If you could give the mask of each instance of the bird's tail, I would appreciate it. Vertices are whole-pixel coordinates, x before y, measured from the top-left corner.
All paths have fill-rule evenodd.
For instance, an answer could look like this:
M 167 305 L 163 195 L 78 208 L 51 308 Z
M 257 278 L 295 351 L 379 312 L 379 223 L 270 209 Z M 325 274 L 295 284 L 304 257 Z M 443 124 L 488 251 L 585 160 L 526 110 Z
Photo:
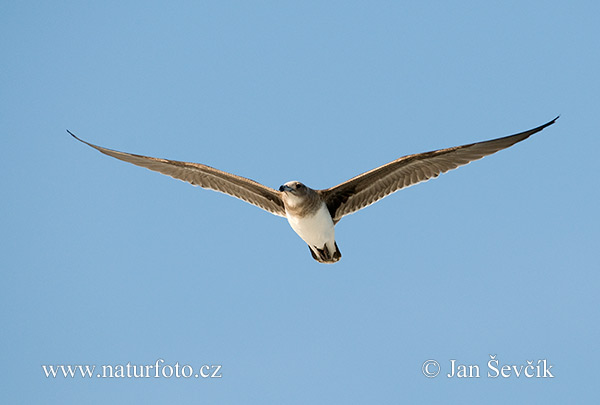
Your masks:
M 338 247 L 336 242 L 334 242 L 334 248 L 332 252 L 326 244 L 321 249 L 315 246 L 311 247 L 309 244 L 309 249 L 313 258 L 321 263 L 334 263 L 340 260 L 342 255 Z

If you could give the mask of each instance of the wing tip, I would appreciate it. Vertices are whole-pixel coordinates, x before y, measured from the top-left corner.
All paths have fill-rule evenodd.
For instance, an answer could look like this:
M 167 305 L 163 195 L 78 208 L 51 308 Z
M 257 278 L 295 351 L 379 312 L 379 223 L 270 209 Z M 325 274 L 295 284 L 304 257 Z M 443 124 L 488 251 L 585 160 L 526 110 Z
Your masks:
M 560 114 L 558 115 L 553 119 L 547 123 L 543 125 L 542 124 L 542 128 L 544 128 L 553 124 L 560 118 Z
M 79 141 L 91 147 L 100 151 L 101 151 L 99 147 L 84 140 L 78 137 L 73 133 L 69 130 L 67 129 L 66 131 L 74 138 Z
M 533 129 L 529 131 L 526 131 L 526 133 L 528 133 L 527 137 L 532 135 L 536 133 L 541 131 L 547 127 L 554 124 L 560 117 L 560 114 L 553 119 L 552 120 Z
M 73 133 L 70 130 L 66 129 L 66 132 L 72 136 L 72 137 L 81 142 L 86 143 L 86 142 L 79 138 Z

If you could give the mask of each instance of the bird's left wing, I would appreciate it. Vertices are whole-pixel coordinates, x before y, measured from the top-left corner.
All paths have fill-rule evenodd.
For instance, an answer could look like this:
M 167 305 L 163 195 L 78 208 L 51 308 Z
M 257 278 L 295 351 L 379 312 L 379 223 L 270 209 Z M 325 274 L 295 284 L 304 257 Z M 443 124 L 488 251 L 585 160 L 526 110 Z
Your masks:
M 553 124 L 559 117 L 536 128 L 517 134 L 496 139 L 429 152 L 405 156 L 368 172 L 364 173 L 334 187 L 318 191 L 326 203 L 335 224 L 344 216 L 355 212 L 372 204 L 386 196 L 403 188 L 434 178 L 443 173 L 511 146 L 526 139 L 530 136 Z
M 247 202 L 278 216 L 285 217 L 285 208 L 279 192 L 252 180 L 216 169 L 202 164 L 185 162 L 150 157 L 111 150 L 87 142 L 79 138 L 69 131 L 66 131 L 76 139 L 107 155 L 123 161 L 137 165 L 204 188 L 227 194 Z

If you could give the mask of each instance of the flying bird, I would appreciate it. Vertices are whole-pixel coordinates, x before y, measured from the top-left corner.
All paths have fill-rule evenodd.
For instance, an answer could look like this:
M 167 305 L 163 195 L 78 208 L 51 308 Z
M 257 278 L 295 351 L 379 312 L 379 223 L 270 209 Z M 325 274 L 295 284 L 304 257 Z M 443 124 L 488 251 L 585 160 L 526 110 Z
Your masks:
M 329 189 L 315 190 L 298 181 L 288 181 L 276 190 L 249 179 L 225 172 L 202 164 L 155 158 L 112 150 L 86 142 L 67 130 L 74 138 L 107 155 L 126 162 L 149 169 L 198 186 L 230 195 L 254 205 L 277 216 L 285 217 L 294 231 L 306 242 L 313 258 L 322 263 L 334 263 L 340 260 L 341 254 L 335 240 L 334 227 L 343 217 L 362 209 L 399 190 L 424 181 L 437 177 L 441 174 L 509 147 L 528 138 L 532 135 L 555 123 L 556 118 L 536 128 L 513 135 L 476 143 L 405 156 L 353 178 Z

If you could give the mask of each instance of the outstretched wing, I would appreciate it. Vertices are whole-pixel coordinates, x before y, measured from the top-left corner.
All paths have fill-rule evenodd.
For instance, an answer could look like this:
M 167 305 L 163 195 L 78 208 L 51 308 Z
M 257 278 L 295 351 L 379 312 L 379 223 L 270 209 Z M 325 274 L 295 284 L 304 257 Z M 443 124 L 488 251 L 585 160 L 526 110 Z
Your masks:
M 335 223 L 344 216 L 355 212 L 370 205 L 383 198 L 401 189 L 436 177 L 443 173 L 506 148 L 526 139 L 530 136 L 553 124 L 557 118 L 536 128 L 517 134 L 496 139 L 429 152 L 405 156 L 368 172 L 364 173 L 334 187 L 319 191 L 324 199 Z
M 198 186 L 227 194 L 247 202 L 278 216 L 285 217 L 285 208 L 279 192 L 255 181 L 219 170 L 203 164 L 184 162 L 150 157 L 111 150 L 87 142 L 79 138 L 69 131 L 66 131 L 76 139 L 107 155 L 126 162 L 149 169 Z

